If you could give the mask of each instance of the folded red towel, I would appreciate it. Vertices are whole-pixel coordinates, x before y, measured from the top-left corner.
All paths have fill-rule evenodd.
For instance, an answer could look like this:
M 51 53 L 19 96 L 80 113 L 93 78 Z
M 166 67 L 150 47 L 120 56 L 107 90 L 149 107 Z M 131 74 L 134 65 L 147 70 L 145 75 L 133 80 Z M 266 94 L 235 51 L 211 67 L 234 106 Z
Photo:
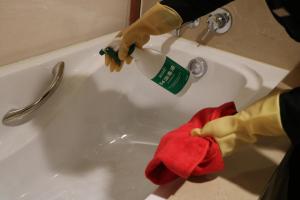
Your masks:
M 202 110 L 195 114 L 189 122 L 170 132 L 163 136 L 153 158 L 148 165 L 145 171 L 146 177 L 156 184 L 161 185 L 170 182 L 179 177 L 181 177 L 185 179 L 192 175 L 197 176 L 211 173 L 219 171 L 224 168 L 224 164 L 221 152 L 217 143 L 212 137 L 203 137 L 191 136 L 190 131 L 195 128 L 201 128 L 208 122 L 212 120 L 223 116 L 232 115 L 237 112 L 233 101 L 222 105 L 216 108 L 207 108 Z

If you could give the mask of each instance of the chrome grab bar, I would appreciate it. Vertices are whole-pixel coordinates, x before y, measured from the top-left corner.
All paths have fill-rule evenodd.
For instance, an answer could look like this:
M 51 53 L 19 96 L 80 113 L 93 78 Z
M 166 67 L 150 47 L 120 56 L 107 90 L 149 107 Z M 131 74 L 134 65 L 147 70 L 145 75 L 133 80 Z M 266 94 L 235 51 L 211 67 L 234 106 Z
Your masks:
M 44 91 L 42 95 L 36 99 L 33 103 L 23 108 L 16 109 L 12 109 L 5 114 L 2 120 L 3 125 L 12 126 L 20 125 L 30 120 L 35 112 L 37 111 L 39 107 L 45 103 L 48 99 L 55 91 L 57 89 L 63 78 L 64 68 L 64 62 L 58 62 L 54 67 L 52 71 L 53 77 L 53 78 L 48 88 Z

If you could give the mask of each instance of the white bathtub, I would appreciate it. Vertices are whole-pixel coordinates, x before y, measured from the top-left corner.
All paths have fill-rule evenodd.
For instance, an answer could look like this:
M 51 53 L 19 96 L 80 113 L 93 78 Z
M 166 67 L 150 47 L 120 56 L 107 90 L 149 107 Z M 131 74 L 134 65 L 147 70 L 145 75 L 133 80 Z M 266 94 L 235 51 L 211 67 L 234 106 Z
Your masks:
M 0 118 L 11 108 L 17 108 L 31 103 L 49 83 L 52 67 L 59 61 L 65 61 L 65 75 L 62 83 L 50 99 L 40 108 L 31 121 L 19 126 L 11 127 L 0 125 L 0 199 L 7 200 L 65 200 L 69 199 L 80 200 L 127 200 L 144 199 L 155 190 L 156 186 L 149 182 L 144 176 L 144 170 L 148 162 L 152 157 L 160 138 L 163 134 L 185 122 L 198 110 L 210 106 L 216 106 L 228 101 L 234 100 L 239 108 L 266 94 L 280 82 L 287 73 L 287 71 L 262 63 L 207 47 L 197 47 L 196 43 L 181 39 L 176 40 L 169 35 L 152 38 L 148 46 L 166 52 L 175 60 L 185 67 L 192 58 L 200 56 L 206 60 L 209 68 L 207 74 L 192 86 L 188 92 L 182 97 L 177 97 L 159 87 L 145 77 L 137 70 L 135 65 L 125 66 L 121 73 L 110 73 L 103 63 L 105 59 L 97 54 L 112 38 L 115 34 L 111 34 L 93 40 L 0 68 Z M 149 199 L 155 198 L 153 194 Z

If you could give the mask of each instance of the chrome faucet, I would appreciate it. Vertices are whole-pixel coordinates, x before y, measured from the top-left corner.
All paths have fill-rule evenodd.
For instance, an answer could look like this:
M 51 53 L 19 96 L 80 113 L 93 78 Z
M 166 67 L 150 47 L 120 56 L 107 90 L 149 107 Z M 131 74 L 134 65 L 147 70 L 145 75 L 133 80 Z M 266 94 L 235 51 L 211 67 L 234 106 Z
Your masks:
M 199 26 L 200 22 L 200 18 L 197 19 L 193 21 L 187 22 L 181 25 L 182 26 L 174 30 L 174 34 L 176 37 L 180 37 L 183 29 L 187 28 L 191 28 L 191 29 L 196 27 Z
M 214 11 L 208 14 L 207 25 L 207 29 L 202 32 L 198 38 L 198 46 L 202 45 L 200 44 L 205 44 L 216 34 L 221 34 L 225 33 L 231 28 L 232 22 L 232 17 L 230 13 L 230 12 L 223 8 L 219 8 Z
M 229 11 L 223 8 L 218 8 L 218 9 L 209 14 L 208 17 L 207 23 L 208 25 L 208 32 L 217 33 L 221 34 L 227 32 L 230 28 L 232 23 L 232 19 L 231 15 Z
M 232 22 L 232 17 L 229 11 L 223 8 L 219 8 L 209 14 L 208 15 L 207 23 L 208 27 L 207 31 L 204 35 L 204 39 L 209 33 L 214 33 L 221 34 L 226 32 L 231 28 Z M 182 30 L 186 28 L 191 28 L 191 29 L 199 26 L 200 22 L 200 18 L 196 19 L 196 20 L 184 23 L 182 26 L 173 31 L 173 33 L 176 37 L 180 37 L 182 33 Z

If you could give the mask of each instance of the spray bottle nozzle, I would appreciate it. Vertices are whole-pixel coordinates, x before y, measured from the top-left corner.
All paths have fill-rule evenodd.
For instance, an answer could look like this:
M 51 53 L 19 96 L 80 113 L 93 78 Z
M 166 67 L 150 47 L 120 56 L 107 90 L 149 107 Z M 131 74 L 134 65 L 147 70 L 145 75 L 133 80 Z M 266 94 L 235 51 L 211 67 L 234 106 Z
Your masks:
M 121 61 L 122 62 L 119 58 L 118 55 L 118 51 L 115 51 L 113 48 L 109 47 L 104 48 L 106 49 L 101 49 L 99 53 L 102 57 L 105 53 L 106 54 L 113 58 L 116 63 L 116 64 L 121 65 Z M 131 55 L 135 49 L 136 45 L 134 44 L 132 44 L 129 48 L 128 55 Z

